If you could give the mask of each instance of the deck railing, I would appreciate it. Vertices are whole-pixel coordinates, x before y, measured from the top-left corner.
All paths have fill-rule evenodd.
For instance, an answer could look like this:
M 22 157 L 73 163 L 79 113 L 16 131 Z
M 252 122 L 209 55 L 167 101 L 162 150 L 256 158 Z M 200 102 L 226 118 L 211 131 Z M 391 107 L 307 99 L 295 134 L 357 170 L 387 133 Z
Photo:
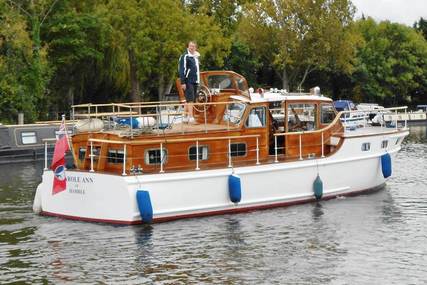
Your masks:
M 228 167 L 231 168 L 233 167 L 232 153 L 231 148 L 232 141 L 238 139 L 255 139 L 256 143 L 256 149 L 255 147 L 256 157 L 256 165 L 260 165 L 259 144 L 259 139 L 261 135 L 244 135 L 240 136 L 224 136 L 204 137 L 188 138 L 170 139 L 148 140 L 121 141 L 113 140 L 91 138 L 88 140 L 90 143 L 90 172 L 94 172 L 94 157 L 96 156 L 93 152 L 94 147 L 93 144 L 97 143 L 116 144 L 123 145 L 123 153 L 122 174 L 123 176 L 127 175 L 126 169 L 127 161 L 127 145 L 137 146 L 138 145 L 159 145 L 160 151 L 160 173 L 165 173 L 164 160 L 164 151 L 163 151 L 165 143 L 179 143 L 192 142 L 196 144 L 196 163 L 194 170 L 200 170 L 199 145 L 200 142 L 209 141 L 228 141 L 228 149 L 227 153 L 228 161 Z
M 408 106 L 403 106 L 399 107 L 396 107 L 379 109 L 375 110 L 359 110 L 343 111 L 338 114 L 344 124 L 347 125 L 353 117 L 351 115 L 361 115 L 360 119 L 361 124 L 356 127 L 366 127 L 372 125 L 368 117 L 371 114 L 375 114 L 378 116 L 377 119 L 381 127 L 386 127 L 388 122 L 389 123 L 393 122 L 394 128 L 398 129 L 399 121 L 403 121 L 403 127 L 407 129 L 408 114 L 407 110 Z M 352 128 L 346 128 L 346 130 L 352 130 Z
M 72 105 L 72 119 L 83 118 L 108 118 L 109 123 L 114 118 L 128 119 L 129 123 L 124 124 L 129 128 L 129 134 L 132 138 L 138 132 L 134 126 L 134 118 L 142 118 L 142 128 L 148 127 L 152 130 L 160 131 L 167 127 L 171 127 L 176 121 L 183 122 L 184 117 L 188 114 L 184 111 L 185 103 L 173 101 L 167 102 L 142 102 L 130 103 L 88 104 Z M 230 105 L 240 103 L 236 101 L 227 102 L 190 103 L 194 106 L 194 112 L 198 118 L 203 117 L 199 125 L 203 125 L 206 133 L 208 130 L 208 118 L 210 108 L 216 108 L 223 105 L 226 113 Z M 235 125 L 228 120 L 224 120 L 225 126 L 229 129 Z M 149 118 L 155 119 L 155 125 L 151 125 Z M 185 134 L 185 129 L 182 124 L 181 132 Z M 117 124 L 113 124 L 114 129 Z
M 297 148 L 295 159 L 304 160 L 304 149 L 311 147 L 318 147 L 320 158 L 325 157 L 325 144 L 331 144 L 331 136 L 337 131 L 332 128 L 338 129 L 343 123 L 344 127 L 341 131 L 345 134 L 351 133 L 354 129 L 346 127 L 348 116 L 354 113 L 368 115 L 374 111 L 368 111 L 356 110 L 358 111 L 345 111 L 338 113 L 334 120 L 326 127 L 321 129 L 309 131 L 274 133 L 274 162 L 279 162 L 279 152 L 285 150 L 287 147 L 280 147 L 278 143 L 278 137 L 289 137 L 294 136 L 298 142 L 293 148 Z M 199 147 L 200 142 L 211 140 L 224 140 L 228 141 L 228 168 L 233 166 L 231 151 L 231 141 L 238 138 L 256 138 L 256 164 L 260 164 L 259 145 L 259 139 L 260 135 L 249 135 L 246 136 L 198 137 L 198 138 L 146 140 L 119 141 L 98 139 L 93 138 L 89 139 L 90 145 L 90 171 L 95 171 L 94 166 L 94 143 L 98 143 L 119 144 L 123 145 L 123 166 L 122 175 L 126 175 L 127 145 L 139 145 L 158 144 L 160 148 L 160 173 L 165 172 L 164 155 L 163 151 L 165 143 L 194 142 L 196 146 L 195 170 L 200 170 Z M 143 109 L 155 108 L 157 114 L 144 114 L 147 116 L 161 116 L 160 108 L 165 107 L 182 108 L 184 104 L 174 102 L 166 104 L 149 104 L 102 104 L 96 105 L 88 104 L 72 106 L 74 115 L 74 108 L 87 108 L 86 116 L 90 117 L 103 116 L 107 115 L 122 114 L 124 109 L 130 120 L 130 128 L 132 133 L 132 118 L 135 116 L 141 116 Z M 381 128 L 388 128 L 392 127 L 397 130 L 400 127 L 407 128 L 407 106 L 402 107 L 388 108 L 375 111 L 382 119 L 379 120 Z M 223 104 L 227 105 L 236 103 L 234 102 L 215 102 L 213 103 L 197 103 L 194 105 L 204 106 L 204 120 L 206 126 L 206 106 Z M 304 138 L 309 135 L 313 135 L 317 134 L 317 142 L 310 144 L 304 143 Z M 109 107 L 113 108 L 113 112 L 99 112 L 98 107 Z M 383 117 L 393 115 L 393 124 L 389 124 Z M 365 128 L 371 126 L 369 122 L 365 119 L 359 128 Z M 45 169 L 47 169 L 47 142 L 45 142 Z M 404 121 L 399 126 L 399 115 L 403 113 L 400 118 Z M 171 115 L 184 114 L 179 110 Z M 230 129 L 230 122 L 228 121 L 227 128 Z M 280 159 L 285 158 L 285 154 Z M 293 158 L 288 156 L 287 158 Z
M 356 129 L 346 127 L 346 119 L 348 114 L 369 114 L 373 111 L 343 111 L 339 112 L 333 121 L 326 127 L 321 129 L 309 131 L 275 133 L 274 136 L 274 155 L 275 157 L 274 162 L 279 162 L 279 156 L 278 154 L 279 150 L 285 150 L 285 147 L 278 147 L 278 137 L 285 137 L 298 136 L 298 159 L 303 161 L 303 149 L 308 146 L 302 143 L 303 137 L 316 134 L 320 134 L 320 141 L 319 143 L 321 159 L 325 157 L 325 144 L 330 141 L 330 137 L 335 134 L 331 131 L 341 122 L 343 126 L 344 133 L 350 133 Z M 397 130 L 399 127 L 398 120 L 399 122 L 399 111 L 403 111 L 405 115 L 403 117 L 403 123 L 402 127 L 406 129 L 407 127 L 407 106 L 400 107 L 386 108 L 376 111 L 379 116 L 382 117 L 388 114 L 394 114 L 394 124 L 392 127 Z M 356 127 L 363 128 L 372 127 L 371 123 L 365 118 L 360 125 Z M 380 127 L 383 128 L 387 127 L 385 118 L 380 118 Z

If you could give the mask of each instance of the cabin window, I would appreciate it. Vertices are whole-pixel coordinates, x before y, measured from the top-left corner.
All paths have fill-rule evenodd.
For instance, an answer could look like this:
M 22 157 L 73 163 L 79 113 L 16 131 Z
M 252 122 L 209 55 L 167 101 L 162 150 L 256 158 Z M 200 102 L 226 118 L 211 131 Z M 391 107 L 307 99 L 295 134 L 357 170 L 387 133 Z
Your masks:
M 78 157 L 80 161 L 83 161 L 85 159 L 86 153 L 86 148 L 82 147 L 80 147 L 79 150 Z
M 207 160 L 208 158 L 208 146 L 199 146 L 198 153 L 198 159 L 201 160 Z M 191 146 L 189 149 L 188 154 L 189 160 L 196 160 L 197 156 L 197 147 L 195 146 Z
M 369 151 L 370 149 L 370 143 L 363 143 L 361 149 L 363 151 Z
M 321 124 L 330 124 L 334 119 L 336 115 L 335 114 L 334 108 L 332 104 L 321 104 Z
M 299 104 L 293 103 L 288 105 L 287 119 L 288 127 L 288 131 L 290 132 L 307 131 L 311 131 L 316 129 L 316 104 L 308 103 L 301 103 Z
M 35 144 L 37 143 L 37 139 L 36 132 L 22 132 L 21 134 L 22 144 L 26 145 L 27 144 Z
M 247 91 L 248 87 L 247 89 L 246 83 L 244 79 L 239 77 L 234 78 L 236 79 L 238 86 L 239 90 L 243 91 Z
M 239 156 L 245 156 L 246 154 L 246 144 L 244 143 L 231 143 L 230 146 L 230 152 L 232 157 Z
M 147 150 L 145 153 L 145 162 L 148 166 L 149 165 L 161 164 L 161 160 L 162 158 L 160 149 L 150 149 L 152 150 Z M 163 163 L 165 163 L 167 155 L 167 150 L 163 148 Z
M 228 104 L 224 113 L 223 119 L 226 123 L 227 121 L 234 124 L 239 124 L 242 118 L 245 108 L 245 104 L 244 104 L 236 102 L 234 103 Z
M 237 83 L 237 86 L 239 90 L 240 90 L 242 95 L 249 97 L 250 96 L 249 93 L 246 81 L 245 79 L 241 77 L 237 77 L 235 76 L 234 78 Z
M 98 160 L 98 159 L 100 155 L 101 147 L 99 146 L 95 146 L 97 147 L 93 147 L 93 151 L 92 152 L 94 159 L 94 160 Z
M 124 152 L 123 150 L 109 149 L 108 151 L 107 162 L 112 163 L 123 163 L 124 159 Z
M 234 89 L 232 82 L 232 78 L 228 75 L 222 74 L 218 75 L 212 75 L 208 77 L 208 88 L 211 89 L 218 90 L 220 91 L 226 89 Z
M 388 140 L 383 140 L 381 144 L 381 148 L 387 148 L 388 144 Z
M 249 128 L 253 128 L 264 127 L 266 123 L 266 111 L 265 107 L 257 107 L 251 109 L 247 120 L 245 125 Z

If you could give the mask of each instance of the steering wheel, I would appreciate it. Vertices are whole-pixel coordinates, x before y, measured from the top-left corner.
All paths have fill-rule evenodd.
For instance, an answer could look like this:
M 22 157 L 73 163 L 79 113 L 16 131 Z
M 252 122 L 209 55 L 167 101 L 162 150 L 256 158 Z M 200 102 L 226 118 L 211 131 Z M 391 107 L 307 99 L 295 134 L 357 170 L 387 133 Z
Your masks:
M 196 97 L 196 103 L 208 103 L 212 101 L 212 95 L 209 89 L 204 85 L 202 85 L 198 91 Z M 208 110 L 211 106 L 210 104 L 208 105 L 205 104 L 201 105 L 196 104 L 194 105 L 193 105 L 196 111 L 200 112 L 204 112 Z
M 307 130 L 306 123 L 307 122 L 301 122 L 300 120 L 300 123 L 296 123 L 288 128 L 290 132 L 291 131 L 292 132 L 305 131 Z

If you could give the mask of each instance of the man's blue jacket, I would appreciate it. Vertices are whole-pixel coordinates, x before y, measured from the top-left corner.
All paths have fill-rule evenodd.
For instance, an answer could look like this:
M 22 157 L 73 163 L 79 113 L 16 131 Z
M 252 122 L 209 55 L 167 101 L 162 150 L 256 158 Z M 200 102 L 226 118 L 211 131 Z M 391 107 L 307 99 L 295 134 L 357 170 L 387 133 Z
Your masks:
M 187 49 L 181 56 L 179 60 L 179 76 L 182 84 L 187 83 L 198 84 L 199 82 L 199 65 L 197 55 L 196 56 L 191 54 Z

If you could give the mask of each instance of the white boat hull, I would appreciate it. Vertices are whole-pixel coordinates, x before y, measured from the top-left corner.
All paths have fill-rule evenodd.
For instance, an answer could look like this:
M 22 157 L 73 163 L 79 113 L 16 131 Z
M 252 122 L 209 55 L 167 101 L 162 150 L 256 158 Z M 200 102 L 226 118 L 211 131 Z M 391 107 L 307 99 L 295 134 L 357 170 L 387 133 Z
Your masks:
M 131 176 L 123 176 L 91 172 L 67 171 L 67 189 L 55 195 L 51 195 L 53 171 L 44 171 L 42 182 L 37 189 L 36 196 L 41 207 L 41 214 L 88 221 L 130 224 L 142 223 L 136 196 L 138 190 L 149 191 L 153 212 L 153 221 L 157 222 L 189 217 L 238 212 L 275 207 L 306 202 L 315 200 L 313 193 L 313 183 L 318 173 L 323 182 L 323 199 L 355 194 L 382 186 L 386 180 L 383 176 L 380 156 L 387 152 L 393 156 L 400 148 L 400 143 L 408 133 L 407 131 L 378 136 L 354 136 L 354 138 L 346 138 L 343 144 L 335 154 L 329 157 L 232 168 L 156 174 L 146 174 Z M 228 178 L 232 173 L 237 174 L 241 181 L 241 201 L 235 204 L 229 200 Z M 370 151 L 362 151 L 360 147 L 363 142 L 371 142 Z M 381 142 L 386 138 L 389 142 L 387 149 L 381 148 Z

